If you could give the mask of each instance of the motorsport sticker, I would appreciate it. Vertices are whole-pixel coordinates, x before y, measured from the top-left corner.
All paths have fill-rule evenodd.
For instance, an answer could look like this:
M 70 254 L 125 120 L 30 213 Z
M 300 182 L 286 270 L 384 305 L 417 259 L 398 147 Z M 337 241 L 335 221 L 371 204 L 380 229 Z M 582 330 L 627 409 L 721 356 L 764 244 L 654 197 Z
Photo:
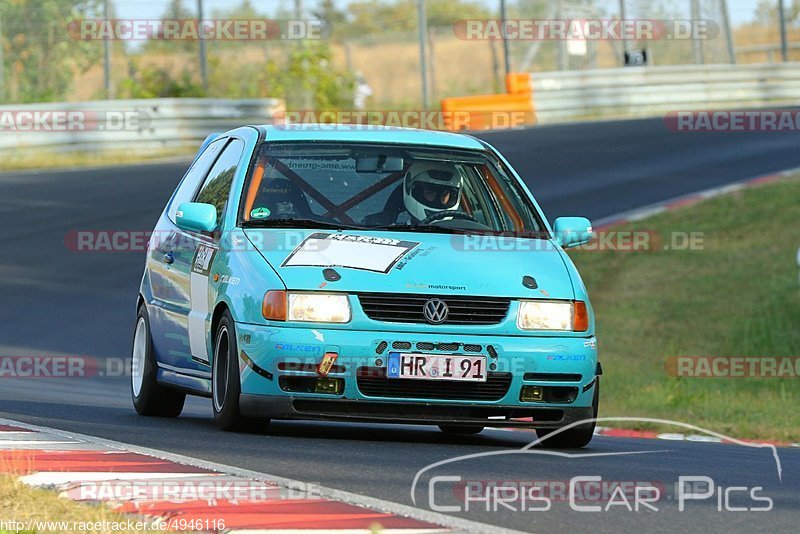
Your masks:
M 309 267 L 343 267 L 382 273 L 387 274 L 397 263 L 403 257 L 421 243 L 387 238 L 336 233 L 317 232 L 311 234 L 284 260 L 282 267 L 300 266 Z
M 270 209 L 263 207 L 253 209 L 250 213 L 251 218 L 256 220 L 268 218 L 271 214 Z

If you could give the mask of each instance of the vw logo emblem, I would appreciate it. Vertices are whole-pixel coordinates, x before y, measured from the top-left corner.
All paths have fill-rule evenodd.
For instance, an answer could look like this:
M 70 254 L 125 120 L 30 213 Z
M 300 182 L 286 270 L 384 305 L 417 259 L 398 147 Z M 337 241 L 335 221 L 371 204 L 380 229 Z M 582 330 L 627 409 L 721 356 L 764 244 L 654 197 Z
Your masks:
M 427 321 L 433 324 L 441 324 L 447 319 L 449 312 L 449 308 L 444 300 L 436 298 L 428 300 L 424 305 L 423 310 L 423 315 Z

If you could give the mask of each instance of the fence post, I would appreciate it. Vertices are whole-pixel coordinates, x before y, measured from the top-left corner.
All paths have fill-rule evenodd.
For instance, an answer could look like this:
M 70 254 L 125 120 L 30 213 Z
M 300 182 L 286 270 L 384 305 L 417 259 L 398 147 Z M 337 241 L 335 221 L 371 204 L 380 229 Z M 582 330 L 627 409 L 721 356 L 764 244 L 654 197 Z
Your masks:
M 111 67 L 110 63 L 111 59 L 111 41 L 107 36 L 104 40 L 104 83 L 105 99 L 112 99 L 111 82 Z M 109 13 L 109 0 L 104 0 L 103 5 L 103 16 L 106 21 L 108 21 Z
M 511 71 L 510 56 L 508 37 L 506 28 L 507 12 L 506 0 L 500 0 L 500 13 L 502 32 L 504 63 L 504 72 L 505 76 L 509 75 Z
M 5 68 L 3 50 L 3 45 L 2 19 L 0 16 L 0 102 L 5 102 L 5 76 L 4 78 Z
M 728 0 L 720 0 L 722 18 L 726 36 L 726 43 L 730 64 L 736 64 L 737 60 L 736 58 L 735 47 L 728 7 Z
M 700 18 L 700 9 L 699 0 L 690 0 L 691 4 L 692 32 L 692 45 L 694 64 L 704 64 L 704 51 L 702 42 L 695 34 L 695 30 Z
M 780 28 L 782 62 L 788 62 L 788 48 L 786 26 L 785 13 L 785 9 L 784 0 L 779 0 L 778 5 L 778 9 Z
M 619 0 L 619 12 L 620 20 L 624 22 L 626 19 L 626 9 L 625 0 Z M 627 41 L 624 37 L 624 32 L 622 40 L 621 38 L 622 43 L 623 55 L 628 51 L 627 46 Z
M 559 39 L 556 41 L 557 51 L 557 60 L 558 70 L 566 70 L 567 68 L 566 60 L 565 43 L 564 39 Z M 557 0 L 556 15 L 557 20 L 563 20 L 564 17 L 563 0 Z
M 426 111 L 430 106 L 430 99 L 428 82 L 427 63 L 427 20 L 425 0 L 418 0 L 418 16 L 420 57 L 423 107 Z
M 200 34 L 199 43 L 199 57 L 201 74 L 202 84 L 205 96 L 208 96 L 208 70 L 207 66 L 206 43 L 204 37 Z M 197 0 L 198 21 L 198 25 L 202 25 L 204 15 L 203 10 L 203 0 Z

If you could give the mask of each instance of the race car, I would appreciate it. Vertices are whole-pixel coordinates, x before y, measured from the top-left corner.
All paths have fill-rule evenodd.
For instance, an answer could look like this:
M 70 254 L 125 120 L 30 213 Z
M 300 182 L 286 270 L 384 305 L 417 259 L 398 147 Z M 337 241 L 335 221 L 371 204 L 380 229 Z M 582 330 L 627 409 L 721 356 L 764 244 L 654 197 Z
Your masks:
M 559 217 L 551 227 L 525 184 L 501 154 L 486 142 L 468 135 L 386 127 L 329 125 L 244 126 L 206 139 L 161 215 L 151 236 L 138 298 L 131 367 L 131 396 L 137 413 L 147 416 L 178 417 L 187 394 L 211 397 L 215 421 L 222 430 L 263 431 L 271 419 L 301 419 L 438 425 L 445 433 L 472 434 L 489 427 L 534 427 L 546 447 L 583 447 L 591 441 L 599 403 L 599 374 L 593 310 L 578 272 L 564 249 L 587 243 L 593 234 L 589 220 L 581 217 Z

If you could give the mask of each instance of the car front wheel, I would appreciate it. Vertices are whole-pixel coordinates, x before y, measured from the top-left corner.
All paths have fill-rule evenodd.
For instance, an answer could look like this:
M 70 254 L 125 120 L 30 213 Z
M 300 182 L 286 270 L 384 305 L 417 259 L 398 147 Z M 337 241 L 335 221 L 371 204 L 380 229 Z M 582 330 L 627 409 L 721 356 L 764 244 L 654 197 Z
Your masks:
M 555 433 L 558 429 L 536 429 L 537 437 L 541 440 L 540 445 L 547 448 L 582 448 L 589 444 L 593 438 L 596 425 L 596 421 L 573 427 L 568 430 Z M 592 406 L 593 410 L 592 418 L 596 419 L 598 415 L 599 401 L 600 380 L 597 376 L 594 388 L 594 393 Z
M 264 431 L 269 423 L 269 419 L 251 418 L 242 416 L 240 412 L 240 401 L 241 388 L 237 344 L 234 323 L 230 313 L 226 311 L 220 321 L 215 332 L 214 355 L 212 371 L 212 401 L 214 417 L 217 425 L 220 429 L 226 431 L 249 432 L 256 433 Z

